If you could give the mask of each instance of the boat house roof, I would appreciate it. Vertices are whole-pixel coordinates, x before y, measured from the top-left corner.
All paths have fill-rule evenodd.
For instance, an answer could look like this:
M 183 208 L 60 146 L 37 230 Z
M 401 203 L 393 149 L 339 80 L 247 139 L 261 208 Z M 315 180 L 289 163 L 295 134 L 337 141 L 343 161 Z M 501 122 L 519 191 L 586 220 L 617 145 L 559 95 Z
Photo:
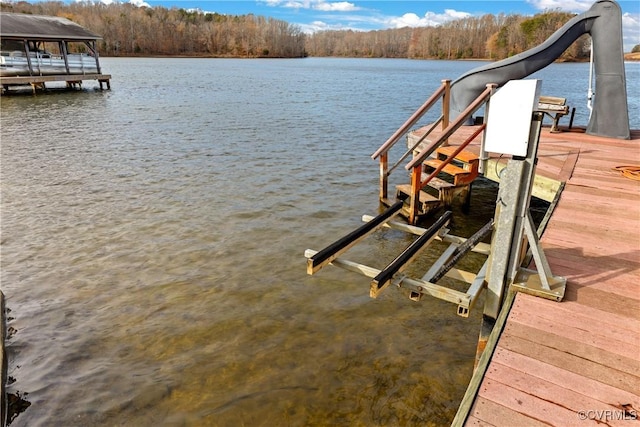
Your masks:
M 57 41 L 61 40 L 72 41 L 86 41 L 102 39 L 102 37 L 65 18 L 52 16 L 11 13 L 4 12 L 0 14 L 0 38 L 28 40 Z

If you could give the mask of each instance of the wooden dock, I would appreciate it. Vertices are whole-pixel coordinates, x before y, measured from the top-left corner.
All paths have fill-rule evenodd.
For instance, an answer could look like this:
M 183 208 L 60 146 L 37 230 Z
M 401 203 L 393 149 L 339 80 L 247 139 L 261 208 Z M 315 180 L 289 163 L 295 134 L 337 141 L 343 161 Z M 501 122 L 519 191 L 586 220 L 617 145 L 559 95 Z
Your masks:
M 62 75 L 30 76 L 0 77 L 0 87 L 2 87 L 2 93 L 8 93 L 11 87 L 22 86 L 31 86 L 34 95 L 38 89 L 46 90 L 46 83 L 51 82 L 65 82 L 67 88 L 81 88 L 83 80 L 95 80 L 99 83 L 100 90 L 103 90 L 103 84 L 109 91 L 111 75 L 105 74 L 64 74 Z
M 628 141 L 591 136 L 578 129 L 551 134 L 547 126 L 542 132 L 538 156 L 537 175 L 565 184 L 541 240 L 553 274 L 567 278 L 566 294 L 562 302 L 556 302 L 521 293 L 511 294 L 495 328 L 452 425 L 474 426 L 611 425 L 629 426 L 640 425 L 640 182 L 623 176 L 615 167 L 640 164 L 640 131 L 632 131 L 632 139 Z M 473 126 L 449 142 L 454 145 L 473 132 Z

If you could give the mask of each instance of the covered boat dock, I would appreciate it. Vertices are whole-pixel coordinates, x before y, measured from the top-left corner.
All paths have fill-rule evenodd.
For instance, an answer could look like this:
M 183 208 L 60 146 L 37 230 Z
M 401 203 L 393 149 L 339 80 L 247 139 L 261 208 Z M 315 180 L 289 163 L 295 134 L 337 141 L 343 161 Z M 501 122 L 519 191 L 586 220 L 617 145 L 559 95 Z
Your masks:
M 102 73 L 96 42 L 102 37 L 65 18 L 60 17 L 9 13 L 0 13 L 0 84 L 4 94 L 12 87 L 30 85 L 34 93 L 39 89 L 45 90 L 47 82 L 65 82 L 67 88 L 80 88 L 84 80 L 97 80 L 101 90 L 105 87 L 110 90 L 110 75 Z

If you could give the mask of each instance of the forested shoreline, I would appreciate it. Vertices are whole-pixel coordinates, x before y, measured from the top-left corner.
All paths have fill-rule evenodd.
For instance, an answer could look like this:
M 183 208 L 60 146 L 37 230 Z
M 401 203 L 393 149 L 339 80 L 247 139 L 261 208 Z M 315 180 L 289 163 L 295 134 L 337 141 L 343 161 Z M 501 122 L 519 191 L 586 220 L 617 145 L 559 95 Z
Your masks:
M 350 30 L 328 31 L 306 34 L 297 26 L 277 19 L 252 15 L 233 16 L 174 8 L 154 7 L 138 7 L 128 3 L 115 3 L 109 4 L 82 2 L 67 4 L 60 2 L 40 2 L 32 4 L 25 2 L 1 3 L 0 8 L 3 12 L 24 13 L 65 17 L 102 36 L 98 48 L 102 56 L 194 56 L 217 57 L 272 57 L 289 58 L 311 56 L 432 59 L 480 59 L 499 60 L 539 45 L 574 15 L 558 11 L 549 11 L 530 17 L 519 15 L 487 15 L 456 20 L 437 27 L 402 28 L 362 32 Z M 558 59 L 569 61 L 586 60 L 589 56 L 589 37 L 583 35 Z

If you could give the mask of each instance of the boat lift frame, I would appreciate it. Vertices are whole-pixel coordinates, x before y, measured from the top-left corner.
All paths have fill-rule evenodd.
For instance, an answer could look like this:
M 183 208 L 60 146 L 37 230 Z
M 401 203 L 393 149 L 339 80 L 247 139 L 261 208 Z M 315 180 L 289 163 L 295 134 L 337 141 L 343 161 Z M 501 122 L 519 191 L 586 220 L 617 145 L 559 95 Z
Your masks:
M 329 264 L 370 277 L 370 297 L 375 298 L 391 284 L 408 289 L 410 299 L 418 301 L 426 294 L 456 304 L 458 316 L 467 317 L 482 290 L 487 289 L 477 355 L 478 359 L 502 307 L 507 289 L 533 294 L 560 302 L 564 295 L 566 279 L 552 274 L 536 233 L 529 209 L 534 177 L 543 113 L 535 111 L 539 96 L 539 80 L 508 83 L 494 102 L 495 118 L 483 136 L 481 152 L 501 152 L 512 155 L 500 176 L 500 187 L 496 204 L 495 218 L 467 239 L 451 235 L 446 227 L 451 217 L 451 212 L 446 212 L 427 229 L 391 220 L 403 209 L 403 201 L 398 201 L 377 217 L 363 216 L 364 225 L 320 251 L 306 249 L 307 271 L 310 276 Z M 342 254 L 361 240 L 381 227 L 389 227 L 419 236 L 408 247 L 382 270 L 340 258 Z M 402 272 L 430 242 L 437 239 L 451 244 L 421 278 L 410 278 Z M 455 264 L 469 251 L 481 252 L 489 257 L 477 274 L 454 268 Z M 471 284 L 465 293 L 435 283 L 445 275 Z M 514 151 L 501 151 L 505 144 L 499 138 L 506 138 L 508 145 L 519 142 Z M 527 269 L 523 264 L 532 257 L 535 262 L 536 270 Z M 509 117 L 505 111 L 513 110 L 513 99 L 518 103 L 515 116 Z M 480 241 L 492 232 L 491 246 Z M 484 113 L 489 116 L 489 102 Z M 514 121 L 518 129 L 512 128 Z M 530 253 L 527 257 L 527 243 Z
M 480 241 L 481 235 L 467 239 L 449 234 L 448 223 L 451 217 L 451 212 L 447 211 L 428 229 L 390 220 L 399 213 L 403 202 L 398 202 L 376 217 L 365 215 L 361 219 L 366 223 L 355 231 L 340 239 L 321 251 L 307 249 L 305 253 L 308 274 L 313 274 L 325 265 L 330 264 L 352 272 L 358 273 L 372 279 L 370 283 L 370 296 L 375 299 L 390 285 L 409 290 L 409 298 L 418 302 L 425 294 L 457 305 L 457 314 L 462 317 L 468 317 L 484 286 L 487 264 L 486 262 L 477 274 L 454 268 L 453 258 L 457 260 L 470 251 L 486 255 L 490 253 L 489 245 Z M 338 257 L 364 237 L 382 227 L 391 228 L 418 236 L 408 247 L 382 270 Z M 430 242 L 437 240 L 451 244 L 422 278 L 412 278 L 402 272 Z M 469 283 L 467 291 L 463 292 L 440 285 L 433 280 L 434 272 L 440 272 L 440 277 L 446 276 Z M 482 235 L 487 235 L 487 225 L 481 229 Z

